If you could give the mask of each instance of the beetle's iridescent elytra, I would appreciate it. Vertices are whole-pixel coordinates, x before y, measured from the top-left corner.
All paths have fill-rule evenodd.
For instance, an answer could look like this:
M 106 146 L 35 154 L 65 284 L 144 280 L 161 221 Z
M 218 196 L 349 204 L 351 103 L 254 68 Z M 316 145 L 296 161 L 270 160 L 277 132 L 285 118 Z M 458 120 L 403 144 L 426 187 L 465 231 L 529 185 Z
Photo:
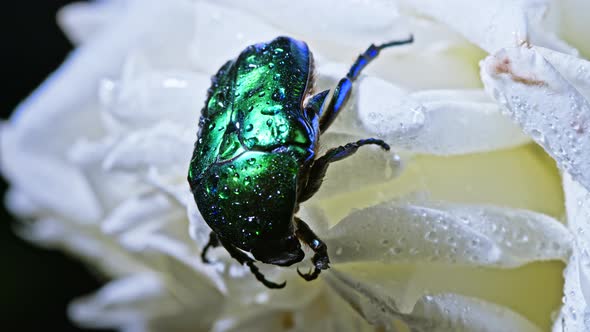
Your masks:
M 317 156 L 320 135 L 325 132 L 344 106 L 352 91 L 352 84 L 366 65 L 384 48 L 411 43 L 412 38 L 371 46 L 359 56 L 346 75 L 341 79 L 331 95 L 328 90 L 314 93 L 313 57 L 306 43 L 287 37 L 279 37 L 271 41 L 249 46 L 236 58 L 225 63 L 213 78 L 199 123 L 198 138 L 190 164 L 188 180 L 198 208 L 207 224 L 211 227 L 210 241 L 203 250 L 202 258 L 207 263 L 207 249 L 221 245 L 239 262 L 248 266 L 257 279 L 269 288 L 282 288 L 286 283 L 278 284 L 267 280 L 254 264 L 256 260 L 268 264 L 288 266 L 301 261 L 304 257 L 300 242 L 310 247 L 314 253 L 312 260 L 315 269 L 305 274 L 297 271 L 305 280 L 313 280 L 325 269 L 329 268 L 329 259 L 326 246 L 302 220 L 296 216 L 300 204 L 311 198 L 320 187 L 330 163 L 343 159 L 355 153 L 360 146 L 373 144 L 389 151 L 389 145 L 379 139 L 369 138 L 330 149 L 321 157 Z M 255 260 L 245 253 L 250 252 Z

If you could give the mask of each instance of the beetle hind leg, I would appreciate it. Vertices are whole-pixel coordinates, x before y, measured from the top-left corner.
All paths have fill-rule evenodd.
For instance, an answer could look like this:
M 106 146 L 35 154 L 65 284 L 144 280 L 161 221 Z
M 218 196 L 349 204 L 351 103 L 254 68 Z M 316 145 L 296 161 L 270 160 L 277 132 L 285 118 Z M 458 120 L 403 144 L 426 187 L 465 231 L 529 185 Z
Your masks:
M 319 275 L 321 271 L 329 268 L 329 257 L 327 251 L 327 247 L 324 242 L 319 239 L 313 232 L 305 222 L 297 217 L 295 217 L 296 226 L 297 228 L 296 233 L 297 237 L 309 246 L 315 253 L 312 259 L 312 263 L 314 264 L 314 270 L 304 274 L 297 269 L 298 274 L 307 281 L 315 280 Z
M 269 288 L 275 289 L 282 288 L 286 286 L 286 282 L 279 284 L 267 280 L 254 263 L 255 261 L 250 257 L 231 244 L 225 243 L 221 240 L 220 241 L 221 245 L 227 250 L 229 254 L 241 264 L 243 265 L 247 265 L 252 273 L 256 278 L 256 279 Z
M 322 115 L 320 119 L 320 132 L 324 133 L 332 123 L 346 103 L 350 96 L 352 89 L 352 84 L 360 74 L 363 69 L 374 59 L 378 56 L 380 51 L 386 48 L 413 43 L 413 35 L 408 38 L 403 40 L 397 40 L 379 45 L 371 44 L 364 53 L 358 56 L 356 60 L 345 77 L 341 79 L 336 87 L 330 100 L 324 104 L 324 106 L 320 113 Z

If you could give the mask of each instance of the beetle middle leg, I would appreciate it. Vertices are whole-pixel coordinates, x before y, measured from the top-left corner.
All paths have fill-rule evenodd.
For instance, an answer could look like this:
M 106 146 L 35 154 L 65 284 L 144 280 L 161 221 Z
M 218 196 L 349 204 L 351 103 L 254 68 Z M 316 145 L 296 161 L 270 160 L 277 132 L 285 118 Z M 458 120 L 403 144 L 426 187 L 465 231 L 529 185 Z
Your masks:
M 312 263 L 314 264 L 314 271 L 304 274 L 297 269 L 298 274 L 308 282 L 317 278 L 321 271 L 329 268 L 329 258 L 327 252 L 327 247 L 323 241 L 318 238 L 304 221 L 295 216 L 296 232 L 297 237 L 309 246 L 315 253 L 312 259 Z
M 279 284 L 267 280 L 254 263 L 255 261 L 250 257 L 246 254 L 234 246 L 229 243 L 224 243 L 223 240 L 219 239 L 220 243 L 228 252 L 232 258 L 236 259 L 239 263 L 243 265 L 247 265 L 256 278 L 258 280 L 268 288 L 282 288 L 286 286 L 286 282 Z
M 382 140 L 373 138 L 369 138 L 354 142 L 328 150 L 323 156 L 314 161 L 309 173 L 309 177 L 306 185 L 299 195 L 298 200 L 300 203 L 305 201 L 312 197 L 319 189 L 322 183 L 330 163 L 344 159 L 352 155 L 357 151 L 359 147 L 366 145 L 377 145 L 387 151 L 390 149 L 389 145 Z
M 413 35 L 408 38 L 409 39 L 392 41 L 384 44 L 378 45 L 371 44 L 364 53 L 358 56 L 356 60 L 345 77 L 340 80 L 333 93 L 331 99 L 328 103 L 324 103 L 324 106 L 320 113 L 321 115 L 319 126 L 322 134 L 332 123 L 349 98 L 352 90 L 352 84 L 360 74 L 363 69 L 374 59 L 378 56 L 380 51 L 386 48 L 401 45 L 408 44 L 413 42 Z
M 210 248 L 215 248 L 219 246 L 220 242 L 218 237 L 214 232 L 210 232 L 209 239 L 208 243 L 205 246 L 202 250 L 201 257 L 202 261 L 207 264 L 211 263 L 211 262 L 207 257 L 207 253 Z

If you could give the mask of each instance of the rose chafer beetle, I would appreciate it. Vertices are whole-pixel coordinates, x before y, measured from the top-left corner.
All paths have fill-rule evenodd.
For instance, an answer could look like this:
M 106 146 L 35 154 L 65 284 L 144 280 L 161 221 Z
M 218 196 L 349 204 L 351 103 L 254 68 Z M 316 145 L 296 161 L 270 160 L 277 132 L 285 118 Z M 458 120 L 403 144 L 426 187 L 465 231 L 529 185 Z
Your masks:
M 314 271 L 304 274 L 298 271 L 299 275 L 308 281 L 317 278 L 321 271 L 329 268 L 329 259 L 326 246 L 303 221 L 295 215 L 301 203 L 312 197 L 319 189 L 330 163 L 343 159 L 355 153 L 359 147 L 372 144 L 389 151 L 389 145 L 379 139 L 369 138 L 330 149 L 321 157 L 317 156 L 320 135 L 327 130 L 344 106 L 351 93 L 352 83 L 368 63 L 384 48 L 411 43 L 413 38 L 371 46 L 359 56 L 345 77 L 341 79 L 331 95 L 328 90 L 314 94 L 314 60 L 306 43 L 287 37 L 279 37 L 271 41 L 249 46 L 236 58 L 225 63 L 213 77 L 199 123 L 198 138 L 189 168 L 188 180 L 198 208 L 211 230 L 209 243 L 202 250 L 202 260 L 208 262 L 206 255 L 209 248 L 222 245 L 235 260 L 248 266 L 257 279 L 270 288 L 283 288 L 286 283 L 279 284 L 268 281 L 255 265 L 255 261 L 287 267 L 304 259 L 300 240 L 314 251 L 313 261 Z M 245 253 L 250 252 L 255 260 Z

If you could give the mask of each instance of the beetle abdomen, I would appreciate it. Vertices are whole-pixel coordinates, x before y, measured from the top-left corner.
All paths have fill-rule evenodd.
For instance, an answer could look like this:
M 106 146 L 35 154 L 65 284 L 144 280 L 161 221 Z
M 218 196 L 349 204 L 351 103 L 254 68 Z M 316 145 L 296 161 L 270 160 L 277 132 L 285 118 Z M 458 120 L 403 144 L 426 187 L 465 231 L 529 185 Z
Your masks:
M 260 241 L 284 234 L 292 230 L 291 222 L 296 202 L 296 187 L 299 168 L 298 161 L 288 154 L 282 153 L 270 153 L 249 151 L 244 153 L 228 162 L 213 164 L 200 176 L 191 180 L 191 187 L 198 207 L 204 219 L 217 234 L 229 240 L 242 249 L 247 250 Z

